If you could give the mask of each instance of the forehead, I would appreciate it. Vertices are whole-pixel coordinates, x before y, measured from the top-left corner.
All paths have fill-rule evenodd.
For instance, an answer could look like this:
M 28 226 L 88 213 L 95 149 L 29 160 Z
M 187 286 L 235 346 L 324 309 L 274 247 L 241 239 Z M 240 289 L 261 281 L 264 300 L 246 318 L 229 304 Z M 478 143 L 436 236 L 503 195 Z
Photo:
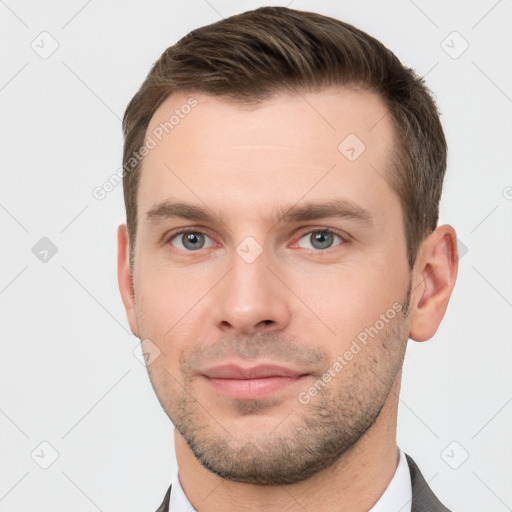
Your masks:
M 261 205 L 278 201 L 295 202 L 307 194 L 312 200 L 315 195 L 328 194 L 331 199 L 339 192 L 348 196 L 366 196 L 366 202 L 374 195 L 393 194 L 385 177 L 392 158 L 394 134 L 388 110 L 379 96 L 369 91 L 350 89 L 331 89 L 297 94 L 282 93 L 255 105 L 243 106 L 221 98 L 194 93 L 177 93 L 166 99 L 154 114 L 146 133 L 146 139 L 153 147 L 143 159 L 138 195 L 139 216 L 160 201 L 176 196 L 197 204 L 203 196 L 219 206 L 256 206 L 256 201 L 261 200 Z

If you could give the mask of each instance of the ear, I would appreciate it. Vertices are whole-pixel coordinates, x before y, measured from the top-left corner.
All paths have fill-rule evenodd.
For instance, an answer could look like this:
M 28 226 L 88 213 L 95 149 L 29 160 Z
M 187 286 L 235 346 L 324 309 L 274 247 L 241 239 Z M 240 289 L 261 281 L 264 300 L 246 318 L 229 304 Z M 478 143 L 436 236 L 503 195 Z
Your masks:
M 133 277 L 130 271 L 129 256 L 129 237 L 126 225 L 122 224 L 118 227 L 117 235 L 118 239 L 118 279 L 119 287 L 122 299 L 126 312 L 131 331 L 136 337 L 140 337 L 135 309 L 135 303 L 133 281 Z
M 414 267 L 412 281 L 413 291 L 411 295 L 410 312 L 411 323 L 409 337 L 417 341 L 425 341 L 431 338 L 436 332 L 445 314 L 449 300 L 455 284 L 458 270 L 458 260 L 457 239 L 455 231 L 451 226 L 445 225 L 437 228 L 421 244 Z

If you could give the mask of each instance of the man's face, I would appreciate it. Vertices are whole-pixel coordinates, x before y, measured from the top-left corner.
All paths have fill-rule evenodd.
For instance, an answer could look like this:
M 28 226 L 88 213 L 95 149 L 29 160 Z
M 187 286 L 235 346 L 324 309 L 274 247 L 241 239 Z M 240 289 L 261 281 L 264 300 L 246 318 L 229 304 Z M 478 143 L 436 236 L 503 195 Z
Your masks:
M 216 474 L 237 481 L 267 485 L 299 481 L 329 466 L 373 425 L 385 403 L 394 400 L 408 334 L 408 319 L 404 309 L 410 285 L 400 200 L 387 183 L 394 144 L 391 120 L 382 101 L 373 93 L 342 89 L 296 95 L 282 94 L 249 109 L 201 94 L 174 94 L 156 111 L 147 132 L 158 143 L 143 160 L 138 196 L 138 220 L 133 277 L 136 315 L 131 316 L 132 331 L 158 348 L 160 354 L 148 367 L 149 375 L 162 406 L 201 463 Z M 177 109 L 182 114 L 163 138 L 161 124 L 169 121 Z M 192 95 L 198 102 L 193 109 L 182 109 Z

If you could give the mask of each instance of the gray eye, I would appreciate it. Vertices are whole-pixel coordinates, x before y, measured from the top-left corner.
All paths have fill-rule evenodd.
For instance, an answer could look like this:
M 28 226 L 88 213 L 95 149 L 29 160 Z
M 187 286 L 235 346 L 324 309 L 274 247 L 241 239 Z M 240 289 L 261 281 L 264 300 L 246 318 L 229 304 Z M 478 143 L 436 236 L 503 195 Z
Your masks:
M 324 230 L 319 230 L 308 233 L 299 240 L 299 246 L 307 249 L 311 249 L 311 248 L 319 250 L 331 248 L 335 244 L 336 238 L 339 242 L 343 242 L 341 238 L 334 233 Z
M 333 242 L 333 235 L 330 233 L 319 232 L 315 232 L 310 235 L 310 239 L 312 246 L 318 249 L 323 249 L 327 248 L 331 246 Z
M 176 247 L 183 250 L 188 251 L 192 251 L 201 249 L 211 245 L 209 237 L 202 233 L 198 232 L 188 232 L 179 234 L 174 238 L 171 243 Z
M 182 235 L 182 240 L 184 247 L 191 250 L 195 250 L 204 247 L 204 235 L 197 233 L 187 233 Z

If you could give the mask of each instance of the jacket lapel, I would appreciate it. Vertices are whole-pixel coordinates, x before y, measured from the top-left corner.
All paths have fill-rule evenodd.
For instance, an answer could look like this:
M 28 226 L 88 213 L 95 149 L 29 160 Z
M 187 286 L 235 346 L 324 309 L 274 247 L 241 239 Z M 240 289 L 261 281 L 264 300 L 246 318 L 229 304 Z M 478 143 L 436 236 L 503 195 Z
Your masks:
M 169 512 L 169 506 L 171 489 L 172 485 L 170 485 L 164 498 L 162 503 L 156 512 Z
M 412 497 L 411 512 L 450 512 L 438 499 L 434 494 L 428 485 L 416 464 L 411 457 L 406 454 L 406 458 L 408 463 L 411 476 L 412 492 Z

